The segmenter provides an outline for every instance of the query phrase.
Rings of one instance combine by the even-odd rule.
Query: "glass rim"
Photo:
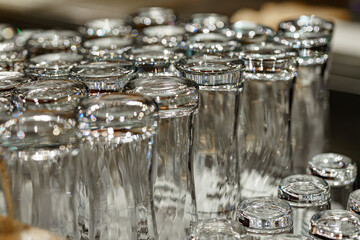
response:
[[[88,37],[101,37],[110,36],[108,37],[115,36],[125,36],[131,34],[132,29],[131,26],[127,25],[126,24],[124,19],[120,18],[95,18],[97,19],[92,19],[84,23],[84,25],[79,28],[80,32]]]
[[[38,32],[34,32],[32,35],[27,41],[26,45],[31,48],[35,47],[48,48],[48,47],[53,48],[58,48],[65,47],[73,45],[79,45],[80,47],[81,41],[81,37],[79,33],[75,31],[71,30],[63,30],[51,29],[49,30],[42,30]]]
[[[259,43],[249,44],[241,47],[241,49],[239,53],[234,53],[234,54],[239,56],[239,58],[243,60],[260,61],[273,61],[289,59],[293,58],[294,59],[298,57],[298,52],[288,46],[276,43],[268,43],[262,42],[264,43]]]
[[[220,53],[224,52],[227,53],[236,50],[236,49],[241,47],[241,44],[231,37],[229,37],[221,33],[217,32],[211,32],[207,33],[197,33],[189,38],[187,41],[185,41],[181,47],[186,50],[190,51],[208,53]],[[212,38],[205,41],[204,41],[203,37],[208,37]]]
[[[347,206],[348,210],[352,211],[358,214],[360,213],[360,189],[358,189],[350,193],[348,200]]]
[[[122,48],[125,49],[126,47],[130,47],[132,43],[132,39],[126,37],[112,36],[108,36],[110,37],[106,37],[91,39],[86,40],[83,44],[83,48],[90,50],[98,51],[103,50],[121,50],[118,48]]]

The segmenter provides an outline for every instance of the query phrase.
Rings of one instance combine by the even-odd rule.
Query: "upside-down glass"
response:
[[[62,52],[60,53],[52,53],[40,55],[33,57],[31,57],[25,65],[25,74],[30,77],[34,79],[48,78],[67,78],[72,67],[73,67],[80,63],[84,60],[84,56],[79,54],[73,53]]]
[[[359,216],[360,216],[360,189],[357,190],[352,192],[349,196],[347,206],[347,210],[351,211],[355,213]]]
[[[186,23],[185,28],[188,32],[193,33],[205,33],[214,32],[228,27],[229,23],[229,19],[227,16],[219,14],[213,13],[196,13],[191,16],[190,20]]]
[[[187,239],[196,240],[207,240],[212,239],[217,240],[215,239],[228,240],[236,240],[247,239],[246,232],[244,228],[239,224],[235,221],[228,219],[214,218],[216,219],[210,219],[200,220],[190,226],[190,230]]]
[[[290,121],[290,117],[292,94],[292,90],[295,82],[296,72],[296,53],[291,51],[291,48],[279,44],[269,43],[246,45],[240,53],[240,58],[245,62],[244,83],[238,128],[238,155],[240,167],[240,194],[242,200],[252,197],[259,196],[276,196],[279,182],[284,177],[291,174],[291,170],[292,164],[290,160]]]
[[[139,71],[138,75],[141,76],[166,75],[177,75],[176,68],[175,70],[174,64],[185,56],[180,52],[173,48],[167,48],[161,45],[148,45],[144,46],[132,48],[126,51],[123,55],[124,60],[128,61],[138,67]]]
[[[157,229],[159,239],[185,239],[190,223],[196,221],[195,196],[194,186],[192,178],[191,159],[190,153],[193,140],[193,123],[198,105],[198,85],[193,81],[182,78],[169,76],[165,77],[158,76],[150,78],[139,78],[131,81],[124,87],[124,91],[128,93],[134,93],[148,96],[154,98],[159,107],[159,113],[160,119],[157,133],[154,139],[154,161],[157,163],[153,170],[153,174],[155,177],[153,184],[153,194]]]
[[[84,84],[80,82],[67,79],[52,79],[48,80],[44,79],[23,84],[17,87],[14,92],[14,101],[21,110],[43,110],[45,109],[54,111],[65,112],[70,112],[74,111],[78,104],[80,99],[84,97],[88,96],[89,92],[88,88]]]
[[[23,48],[16,45],[15,41],[8,41],[0,43],[0,70],[3,71],[14,71],[23,72],[24,70],[24,63],[26,59],[27,55],[27,51]]]
[[[140,34],[137,38],[137,40],[138,44],[143,45],[148,45],[159,44],[164,46],[170,48],[180,47],[187,38],[187,33],[184,27],[180,26],[165,25],[163,26],[158,26],[148,27],[144,29],[143,28],[142,34]]]
[[[15,88],[21,85],[22,84],[28,83],[32,80],[29,78],[24,76],[24,74],[18,72],[6,71],[0,71],[0,97],[9,98],[15,97],[14,92]]]
[[[360,239],[360,218],[353,213],[349,211],[343,210],[325,210],[314,215],[311,219],[309,234],[309,240],[319,240],[323,239],[330,240],[355,240]]]
[[[137,68],[129,64],[123,64],[115,62],[93,62],[79,65],[73,68],[70,73],[71,77],[86,84],[89,89],[91,94],[95,94],[107,92],[120,92],[125,84],[130,80],[134,78],[136,74]]]
[[[72,52],[76,53],[79,49],[82,40],[80,35],[78,32],[69,30],[44,30],[37,32],[33,33],[27,41],[25,46],[29,51],[30,58],[42,54],[50,53],[67,52]]]
[[[307,161],[316,154],[323,152],[326,141],[325,130],[328,113],[328,98],[327,79],[328,63],[333,27],[333,23],[327,21],[313,16],[303,16],[294,20],[284,21],[279,24],[279,31],[274,38],[274,41],[290,46],[299,52],[298,64],[299,63],[297,80],[294,92],[293,106],[291,119],[292,119],[291,133],[292,151],[292,160],[294,163],[296,173],[306,173]]]
[[[237,208],[236,219],[245,229],[249,240],[255,240],[266,239],[271,236],[287,233],[292,233],[293,229],[293,215],[291,207],[286,201],[277,198],[271,197],[256,197],[247,199],[238,204]]]
[[[153,216],[153,206],[151,185],[153,178],[152,173],[156,164],[152,159],[152,153],[153,137],[158,123],[157,118],[158,108],[156,103],[150,98],[137,95],[116,93],[92,96],[81,101],[78,115],[79,127],[83,137],[81,149],[83,156],[82,160],[83,168],[82,178],[86,187],[80,195],[88,198],[89,206],[84,208],[84,230],[88,229],[88,236],[90,240],[101,239],[105,240],[110,239],[130,240],[139,239],[157,239]]]
[[[243,62],[225,55],[218,55],[216,56],[205,56],[198,58],[191,58],[182,60],[175,65],[179,71],[181,76],[195,81],[199,86],[199,109],[194,125],[194,137],[192,159],[192,165],[195,189],[198,217],[201,219],[215,217],[231,217],[235,209],[235,205],[239,202],[239,167],[238,162],[235,156],[235,141],[237,121],[243,70]]]
[[[10,185],[12,202],[14,211],[14,218],[24,223],[43,228],[63,237],[68,237],[74,240],[79,239],[77,206],[78,198],[78,177],[80,160],[76,130],[76,120],[70,115],[48,111],[27,111],[15,116],[6,116],[2,115],[0,131],[1,145],[3,149],[2,155]]]
[[[294,175],[285,178],[280,182],[278,197],[285,200],[292,206],[294,217],[294,233],[300,235],[307,236],[308,234],[310,220],[313,215],[318,212],[325,210],[330,209],[330,202],[331,202],[329,185],[322,179],[318,177],[309,175]]]
[[[354,183],[356,179],[357,173],[357,166],[355,162],[350,158],[340,154],[330,153],[325,153],[316,155],[309,161],[307,169],[308,174],[309,174],[323,178],[330,186],[331,200],[331,209],[346,209],[348,199],[350,194],[354,189]]]
[[[105,18],[101,19],[95,19],[88,21],[82,26],[79,29],[80,33],[82,33],[85,39],[99,38],[104,37],[123,37],[128,36],[131,34],[132,28],[128,25],[126,25],[124,20],[119,18]]]

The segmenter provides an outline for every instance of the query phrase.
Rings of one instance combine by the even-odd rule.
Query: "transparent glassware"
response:
[[[327,182],[320,178],[315,176],[307,175],[293,175],[283,179],[279,184],[279,188],[278,197],[282,199],[287,201],[291,206],[293,210],[294,219],[294,233],[300,235],[307,236],[308,234],[310,220],[313,215],[318,212],[325,210],[330,209],[330,204],[331,200],[330,195],[330,188]]]
[[[18,72],[6,71],[0,71],[0,97],[8,98],[10,99],[15,96],[14,95],[14,89],[22,84],[28,83],[32,80],[23,74]]]
[[[233,38],[227,36],[221,33],[216,33],[210,32],[212,33],[199,33],[192,36],[185,42],[182,47],[186,52],[187,55],[190,56],[197,54],[202,54],[225,53],[229,53],[238,50],[240,44]]]
[[[180,47],[187,38],[187,33],[184,27],[180,26],[166,25],[162,25],[164,26],[158,26],[148,27],[144,29],[143,28],[142,34],[140,34],[137,38],[137,40],[138,44],[143,45],[148,45],[159,44],[169,48],[173,48]]]
[[[357,173],[357,166],[355,162],[350,158],[340,154],[332,153],[324,153],[316,155],[310,159],[307,169],[307,173],[316,176],[323,178],[330,186],[331,200],[331,205],[332,209],[346,209],[348,199],[350,194],[354,189],[354,183],[356,179]]]
[[[187,239],[196,240],[221,239],[226,240],[233,240],[248,239],[246,235],[246,231],[241,225],[234,221],[229,219],[224,219],[217,218],[211,219],[200,220],[195,223],[191,225],[189,233]]]
[[[355,190],[357,191],[353,191],[349,196],[347,206],[347,210],[351,211],[355,213],[359,216],[360,216],[360,190]]]
[[[85,39],[99,38],[106,37],[123,37],[131,35],[132,27],[126,24],[124,19],[118,18],[102,18],[100,19],[95,19],[88,21],[82,26],[79,28],[80,34],[81,32]]]
[[[41,80],[30,82],[17,87],[14,93],[14,101],[21,110],[49,110],[63,112],[73,112],[79,103],[80,99],[89,95],[89,90],[84,84],[80,82],[67,79],[45,79]]]
[[[126,17],[126,20],[128,24],[139,31],[147,27],[161,25],[175,25],[177,18],[177,17],[173,9],[160,7],[147,7],[145,8],[139,8],[135,13],[131,15]]]
[[[24,70],[24,63],[26,59],[27,55],[27,50],[24,49],[20,47],[18,47],[14,41],[8,41],[4,42],[0,42],[0,70],[3,71],[14,71],[23,72]]]
[[[181,59],[185,57],[183,53],[171,48],[167,48],[161,45],[147,45],[145,46],[135,47],[128,50],[123,54],[123,59],[133,64],[138,67],[139,71],[138,75],[141,76],[166,75],[177,75],[177,73],[174,65]]]
[[[297,173],[305,173],[308,160],[315,155],[323,152],[326,141],[325,129],[328,116],[328,77],[327,77],[330,46],[334,24],[312,15],[313,16],[302,16],[297,19],[281,22],[279,26],[278,34],[274,37],[274,41],[290,46],[299,52],[298,64],[299,63],[297,80],[294,92],[292,115],[291,137],[292,145],[292,159]]]
[[[261,25],[254,22],[242,20],[241,20],[232,24],[230,27],[223,30],[222,31],[225,35],[229,37],[233,37],[239,41],[243,45],[257,43],[266,42],[270,41],[275,34],[274,30],[266,26]]]
[[[51,53],[47,54],[39,55],[35,57],[31,57],[28,61],[25,66],[25,74],[30,77],[34,79],[49,78],[64,78],[68,77],[71,68],[84,61],[84,56],[79,54],[62,52],[63,53]]]
[[[1,23],[0,26],[0,42],[9,40],[13,38],[15,36],[16,32],[14,28],[14,27],[9,24],[5,23]]]
[[[185,28],[188,32],[193,33],[205,33],[214,32],[223,29],[227,28],[229,25],[229,19],[227,16],[215,13],[197,13],[192,15],[189,21],[185,24]]]
[[[353,213],[349,211],[343,210],[325,210],[314,215],[311,219],[309,234],[309,238],[312,240],[322,239],[335,240],[344,239],[348,240],[353,239],[360,239],[360,218]]]
[[[17,46],[24,48],[25,47],[27,42],[35,32],[36,33],[43,31],[42,29],[25,29],[21,30],[17,29],[17,33],[14,38],[14,42],[15,42]]]
[[[137,68],[129,64],[127,65],[114,62],[94,62],[78,65],[71,70],[70,74],[71,78],[75,79],[84,83],[89,89],[91,94],[94,94],[110,92],[120,92],[124,86],[128,81],[132,79],[136,76]]]
[[[159,122],[157,134],[154,138],[153,155],[156,164],[153,170],[153,174],[155,177],[153,184],[153,193],[156,222],[158,235],[158,239],[185,239],[190,223],[196,221],[195,196],[194,186],[192,178],[191,159],[190,151],[193,140],[193,123],[198,105],[198,87],[195,82],[187,79],[177,77],[165,76],[145,78],[140,78],[130,81],[124,88],[125,92],[130,93],[139,94],[154,98],[159,107]]]
[[[179,61],[176,66],[181,76],[194,81],[199,85],[199,106],[198,113],[195,119],[194,128],[194,139],[192,151],[192,165],[195,189],[197,207],[197,211],[199,219],[215,217],[231,217],[235,210],[235,206],[239,201],[239,175],[238,162],[235,156],[236,127],[238,119],[238,112],[243,70],[243,62],[236,58],[232,58],[227,55],[213,55],[211,56],[195,57]]]
[[[261,43],[243,46],[240,57],[245,63],[244,82],[237,135],[237,149],[240,166],[240,194],[242,200],[252,197],[259,196],[276,196],[279,182],[283,178],[291,174],[292,168],[292,163],[290,160],[290,120],[292,96],[292,90],[295,84],[296,70],[296,53],[292,52],[290,48],[279,44],[269,43]]]
[[[133,40],[129,38],[111,37],[103,37],[105,38],[92,39],[88,40],[83,43],[83,47],[81,50],[85,55],[87,59],[94,61],[121,61],[123,52],[128,49],[129,49],[132,44]]]
[[[88,199],[89,205],[85,205],[79,210],[83,218],[82,222],[85,232],[90,240],[101,239],[127,239],[158,239],[154,219],[153,195],[151,185],[154,180],[153,172],[156,165],[153,161],[152,156],[153,134],[154,136],[158,122],[158,107],[153,99],[139,95],[118,93],[91,96],[81,101],[78,114],[79,128],[82,134],[82,142],[81,151],[83,156],[82,161],[83,171],[80,176],[86,187],[80,193],[81,199]]]
[[[6,115],[1,117],[0,135],[2,151],[2,158],[6,168],[6,173],[10,187],[14,218],[24,223],[48,230],[60,236],[72,239],[79,239],[77,206],[78,196],[78,179],[80,159],[76,132],[77,124],[71,115],[48,111],[27,111],[13,116]]]
[[[33,33],[27,41],[25,46],[29,51],[29,55],[32,57],[43,54],[51,53],[68,52],[72,52],[76,53],[79,49],[82,39],[80,33],[75,31],[67,30],[43,30],[38,32]]]
[[[282,234],[278,235],[267,238],[265,239],[271,240],[269,239],[278,240],[308,240],[308,238],[304,236],[300,235],[292,234]]]
[[[271,197],[253,197],[245,200],[238,204],[237,208],[236,219],[245,229],[247,233],[249,239],[253,240],[264,239],[271,236],[287,233],[292,233],[293,229],[293,215],[291,206],[285,201],[277,198]]]

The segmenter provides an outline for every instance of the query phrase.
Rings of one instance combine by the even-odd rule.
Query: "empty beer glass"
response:
[[[150,98],[129,94],[114,93],[85,98],[81,101],[78,116],[79,126],[83,140],[81,148],[83,169],[82,178],[87,188],[83,190],[82,197],[87,198],[90,206],[82,208],[85,213],[83,222],[85,230],[88,225],[88,236],[90,240],[101,239],[119,239],[123,240],[146,239],[157,239],[153,218],[153,208],[151,184],[154,180],[152,174],[156,165],[152,160],[152,151],[153,137],[158,123],[157,118],[158,108],[155,102]]]
[[[356,179],[357,173],[357,166],[355,162],[350,158],[340,154],[330,153],[323,153],[315,156],[309,161],[307,170],[308,174],[309,174],[323,178],[330,186],[331,200],[331,205],[332,209],[346,209],[348,199],[350,194],[354,189],[354,183]]]
[[[16,87],[22,84],[28,83],[32,80],[29,78],[24,76],[24,74],[18,72],[6,71],[0,71],[0,97],[10,98],[9,99],[14,97],[14,91]]]
[[[320,178],[315,176],[305,175],[295,175],[284,178],[279,185],[279,198],[286,200],[292,207],[294,216],[294,233],[300,235],[307,236],[308,234],[310,220],[313,215],[318,212],[325,210],[330,209],[330,189],[328,184],[324,180]]]
[[[325,210],[314,215],[311,219],[311,226],[309,232],[309,238],[312,240],[318,240],[322,239],[333,240],[341,240],[360,239],[360,218],[353,213],[349,211],[343,210]]]
[[[6,116],[2,115],[0,131],[1,145],[3,149],[2,155],[11,191],[10,190],[15,219],[20,220],[21,222],[46,229],[60,236],[67,237],[75,240],[79,239],[77,206],[78,198],[78,179],[80,159],[76,131],[76,120],[70,115],[43,110],[45,111],[27,111],[15,116]]]
[[[287,233],[292,233],[293,229],[293,216],[291,206],[285,201],[277,198],[271,197],[256,197],[245,200],[238,204],[237,209],[236,219],[245,229],[248,235],[248,239],[253,240],[266,239],[271,236]]]
[[[215,217],[231,217],[235,209],[235,205],[239,202],[239,165],[235,155],[235,141],[237,121],[243,70],[243,64],[240,60],[232,58],[223,54],[224,55],[196,57],[181,60],[176,66],[179,71],[181,76],[195,81],[199,86],[199,108],[197,117],[195,119],[194,128],[193,159],[192,165],[195,187],[198,217],[201,219]]]
[[[327,70],[327,66],[333,29],[333,23],[327,21],[312,15],[313,16],[302,16],[297,19],[281,22],[279,25],[279,31],[274,38],[274,41],[290,46],[299,52],[298,64],[299,63],[297,80],[294,92],[294,96],[292,114],[291,138],[292,146],[292,160],[295,166],[296,173],[306,173],[307,161],[316,154],[323,152],[326,139],[325,130],[328,108]]]
[[[104,18],[100,19],[95,19],[88,21],[82,26],[81,26],[79,30],[83,35],[85,39],[99,38],[104,37],[123,37],[128,36],[131,34],[132,28],[128,25],[126,25],[124,20],[119,18]]]
[[[120,92],[125,84],[136,76],[137,68],[129,64],[123,64],[115,62],[93,62],[79,65],[73,68],[70,73],[71,78],[73,78],[86,84],[92,94],[96,94],[106,92]]]
[[[348,199],[347,208],[347,210],[351,211],[355,213],[359,216],[360,216],[360,189],[351,193]]]
[[[155,99],[159,107],[159,113],[160,119],[157,133],[154,139],[154,158],[157,165],[153,168],[153,173],[155,177],[153,184],[153,192],[156,222],[159,239],[185,239],[187,230],[191,222],[196,221],[195,199],[194,184],[193,186],[190,152],[193,140],[193,119],[198,107],[198,85],[193,81],[182,78],[169,76],[165,77],[139,78],[129,82],[124,88],[125,92],[145,95]]]
[[[68,77],[71,68],[81,63],[84,59],[83,55],[78,54],[74,53],[69,53],[63,52],[61,53],[53,53],[45,54],[33,57],[29,59],[25,66],[25,74],[30,77],[34,79],[48,78],[57,78],[61,77],[65,78]]]
[[[218,31],[222,29],[227,28],[229,24],[229,19],[227,16],[215,13],[197,13],[192,15],[188,22],[186,23],[185,28],[188,32],[193,33],[206,33]]]
[[[261,43],[244,46],[240,54],[240,58],[245,62],[244,85],[238,129],[238,145],[239,159],[241,168],[240,173],[241,181],[240,183],[241,199],[257,196],[276,196],[279,182],[282,178],[291,174],[290,147],[290,117],[292,94],[292,89],[295,83],[296,71],[296,53],[292,52],[290,48],[279,44],[269,43]]]
[[[235,221],[228,219],[224,219],[217,218],[211,219],[200,220],[195,223],[191,225],[188,237],[187,239],[198,240],[218,239],[227,240],[236,240],[247,239],[246,232],[244,228],[239,224]]]

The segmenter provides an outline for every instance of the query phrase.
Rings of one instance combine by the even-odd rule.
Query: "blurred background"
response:
[[[360,0],[350,0],[346,1],[338,0],[271,1],[259,0],[244,1],[224,0],[139,0],[132,1],[124,0],[0,0],[0,22],[9,23],[20,29],[31,28],[56,28],[77,29],[79,25],[90,19],[106,17],[123,17],[134,12],[137,8],[154,6],[174,8],[180,18],[185,18],[193,13],[202,12],[213,12],[228,15],[232,22],[242,19],[250,20],[276,28],[279,21],[304,14],[316,14],[324,18],[330,19],[336,22],[336,27],[332,47],[332,58],[330,76],[330,119],[327,144],[328,150],[347,155],[360,163]]]

